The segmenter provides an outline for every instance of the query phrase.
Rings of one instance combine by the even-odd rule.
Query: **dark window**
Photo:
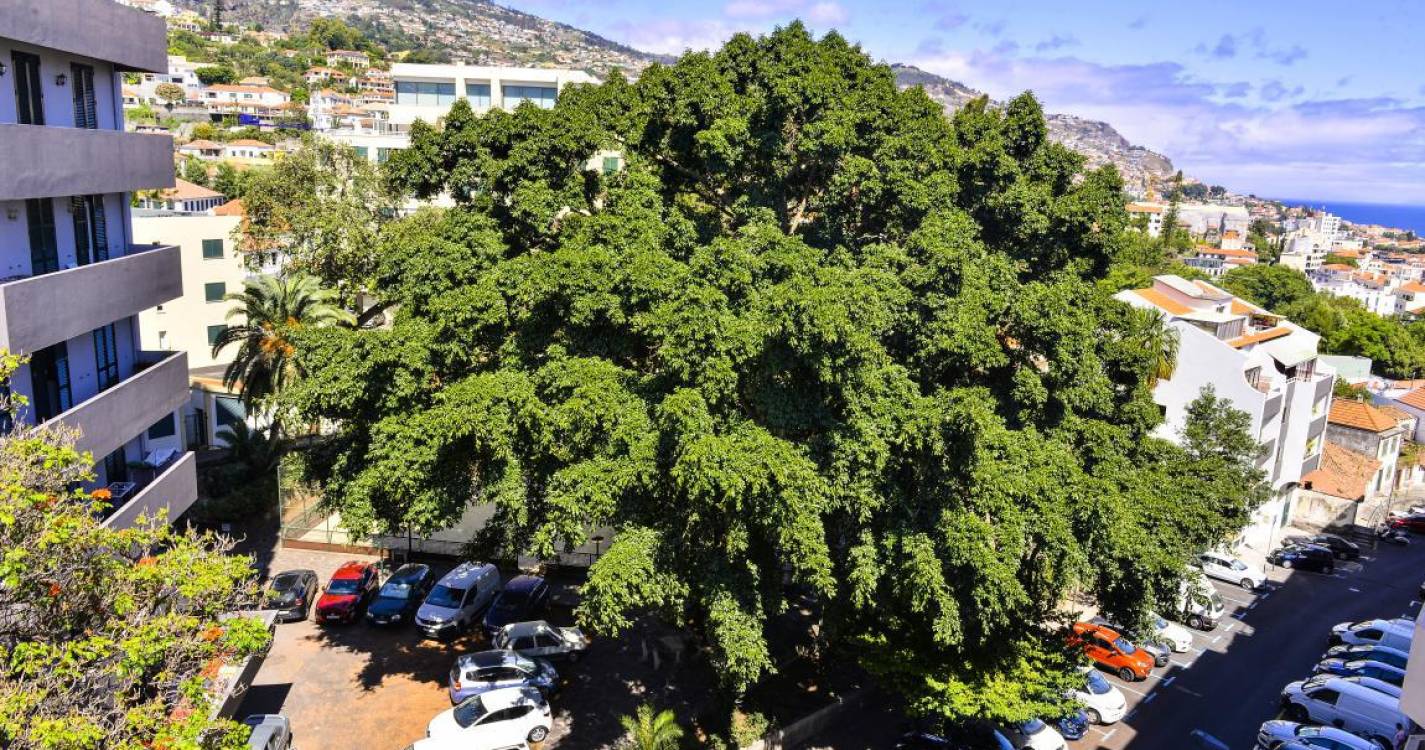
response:
[[[1379,629],[1371,628],[1360,630],[1357,634],[1360,638],[1368,640],[1380,640],[1382,633]]]
[[[489,108],[491,104],[491,89],[490,84],[470,83],[466,83],[466,96],[470,101],[472,107],[479,108]]]
[[[76,63],[71,65],[71,83],[73,95],[74,117],[75,128],[97,129],[97,111],[93,78],[93,67]]]
[[[170,413],[161,418],[150,427],[147,431],[147,437],[154,440],[169,437],[176,435],[176,428],[174,416]]]
[[[239,398],[223,396],[215,398],[216,416],[216,427],[220,428],[244,421],[246,417],[246,412]]]
[[[225,294],[225,282],[204,283],[205,296],[205,300],[210,303],[223,301]]]
[[[18,124],[39,125],[45,124],[39,57],[32,54],[16,51],[12,55],[17,117]]]
[[[108,259],[107,225],[102,196],[75,196],[71,198],[71,213],[73,218],[77,264],[83,265]]]
[[[530,712],[534,707],[526,704],[514,706],[505,710],[509,713],[506,718],[511,720],[521,718]]]
[[[534,638],[530,636],[526,636],[514,639],[512,646],[512,649],[517,651],[522,650],[526,650],[534,648]]]
[[[119,367],[114,324],[108,324],[93,331],[92,335],[94,342],[98,387],[100,391],[106,390],[119,382]]]
[[[103,462],[106,481],[110,483],[128,481],[128,468],[124,448],[121,447],[105,457]]]
[[[72,396],[66,343],[60,342],[33,353],[30,364],[32,384],[34,392],[33,404],[37,422],[44,422],[60,414],[72,406]]]
[[[545,634],[536,635],[536,648],[552,648],[558,645],[556,640],[552,636]]]
[[[58,256],[54,217],[51,200],[47,198],[26,200],[26,205],[32,269],[32,275],[39,275],[59,270]]]
[[[207,326],[207,336],[209,345],[214,347],[217,343],[219,338],[228,327],[225,323]]]
[[[205,259],[220,259],[224,257],[223,239],[204,239],[202,242],[202,257]]]
[[[1339,697],[1339,693],[1335,690],[1323,688],[1308,694],[1308,698],[1330,705],[1335,705]]]

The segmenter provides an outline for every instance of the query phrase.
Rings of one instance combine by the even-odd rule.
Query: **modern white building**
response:
[[[0,347],[30,358],[15,374],[9,387],[30,399],[22,420],[76,429],[78,449],[95,457],[93,488],[107,488],[114,500],[105,524],[125,527],[144,514],[167,508],[171,519],[183,513],[197,497],[195,459],[185,448],[179,411],[189,395],[186,354],[144,350],[139,341],[138,312],[182,296],[182,276],[177,246],[138,244],[132,235],[129,204],[134,191],[173,186],[172,143],[167,135],[124,132],[120,92],[123,72],[161,72],[167,69],[164,20],[109,0],[20,0],[0,3],[0,161],[0,260]]]
[[[191,214],[137,209],[133,215],[133,233],[138,241],[177,246],[182,259],[183,295],[144,311],[139,316],[140,339],[145,350],[186,352],[190,369],[225,364],[232,360],[236,349],[231,348],[215,358],[211,346],[228,324],[228,312],[239,305],[225,298],[228,293],[241,291],[249,273],[233,242],[233,236],[242,219],[242,214],[230,211]]]
[[[1294,493],[1303,476],[1319,467],[1332,395],[1333,372],[1317,359],[1317,335],[1206,282],[1185,280],[1175,275],[1156,276],[1151,287],[1120,292],[1116,298],[1131,305],[1159,312],[1179,334],[1179,352],[1173,377],[1158,381],[1153,398],[1164,410],[1165,419],[1156,434],[1177,442],[1186,420],[1187,408],[1207,386],[1251,418],[1250,429],[1261,447],[1256,462],[1271,483],[1273,498],[1255,511],[1252,522],[1237,541],[1264,552],[1272,544],[1277,530],[1289,521]]]
[[[1127,205],[1126,210],[1131,218],[1139,219],[1145,222],[1145,231],[1151,237],[1161,237],[1164,208],[1161,204],[1149,202],[1134,202]]]

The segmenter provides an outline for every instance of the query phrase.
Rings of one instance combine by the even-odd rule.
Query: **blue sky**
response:
[[[1237,190],[1270,196],[1425,205],[1425,58],[1419,43],[1425,27],[1425,3],[1420,0],[1198,0],[1188,3],[1152,3],[1115,0],[734,0],[695,3],[686,0],[502,0],[512,7],[593,31],[642,50],[666,53],[714,47],[737,31],[763,32],[798,17],[819,33],[834,28],[861,45],[875,60],[910,63],[1004,98],[1027,89],[1037,93],[1048,110],[1108,121],[1133,142],[1166,154],[1190,175]]]

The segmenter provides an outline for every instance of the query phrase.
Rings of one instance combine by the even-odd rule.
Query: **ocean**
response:
[[[1425,206],[1416,206],[1291,199],[1275,199],[1289,206],[1304,206],[1318,209],[1323,207],[1330,213],[1341,217],[1349,222],[1361,224],[1374,224],[1406,230],[1413,230],[1419,235],[1425,236]]]

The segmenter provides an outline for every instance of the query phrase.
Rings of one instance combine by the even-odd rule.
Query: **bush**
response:
[[[748,746],[762,739],[770,729],[770,722],[764,715],[758,712],[745,712],[734,707],[730,723],[730,731],[733,742],[739,748]]]

